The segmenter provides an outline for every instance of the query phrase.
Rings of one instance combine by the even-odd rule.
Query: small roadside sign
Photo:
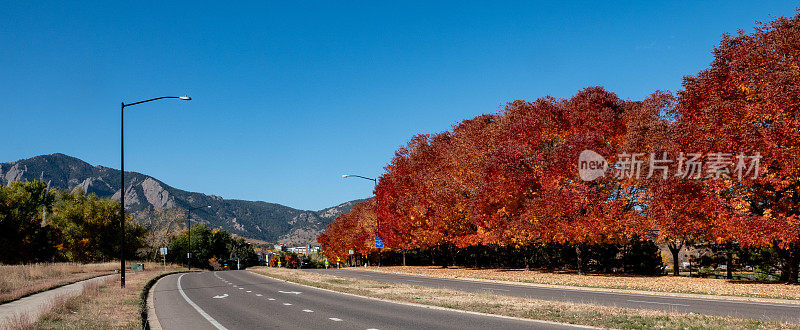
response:
[[[162,256],[162,258],[164,270],[166,273],[166,263],[165,258],[167,254],[167,248],[165,247],[161,247],[160,249],[160,253]]]
[[[383,248],[383,244],[381,238],[377,236],[375,236],[375,248]]]

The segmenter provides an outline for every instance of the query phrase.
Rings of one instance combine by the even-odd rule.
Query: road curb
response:
[[[182,273],[197,272],[195,271],[185,271],[174,271],[161,274],[150,279],[143,288],[140,296],[142,303],[140,309],[142,329],[146,329],[161,330],[162,328],[155,312],[155,309],[153,297],[153,292],[157,282],[167,276]]]
[[[567,326],[585,329],[602,329],[602,328],[584,325],[533,319],[486,313],[456,309],[438,306],[421,304],[408,302],[391,300],[365,296],[316,287],[308,285],[273,277],[263,274],[258,273],[252,270],[247,270],[250,272],[257,275],[262,276],[313,289],[356,297],[390,303],[416,307],[453,312],[499,318],[544,324]]]

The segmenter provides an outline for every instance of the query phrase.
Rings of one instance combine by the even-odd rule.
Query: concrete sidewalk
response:
[[[101,282],[111,277],[119,276],[115,274],[111,274],[90,279],[78,282],[29,296],[7,303],[0,305],[0,328],[19,318],[26,318],[31,322],[35,322],[39,317],[50,309],[50,304],[55,298],[59,297],[70,298],[81,294],[85,286],[90,283]]]

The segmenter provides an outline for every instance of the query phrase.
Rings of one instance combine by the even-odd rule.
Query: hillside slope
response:
[[[144,210],[179,208],[184,209],[210,205],[212,208],[202,208],[192,212],[192,219],[214,228],[222,228],[239,236],[272,242],[278,242],[289,245],[315,243],[316,236],[323,231],[326,225],[335,219],[338,215],[349,211],[352,205],[360,201],[352,201],[318,211],[299,210],[279,204],[256,201],[225,199],[218,196],[186,191],[172,187],[155,178],[135,172],[126,172],[125,209],[133,214]],[[30,182],[37,179],[46,182],[53,188],[72,190],[76,187],[81,187],[88,193],[93,193],[101,197],[119,198],[120,191],[119,170],[102,166],[93,166],[77,158],[58,153],[39,156],[8,163],[0,163],[0,184],[7,185],[14,181]]]

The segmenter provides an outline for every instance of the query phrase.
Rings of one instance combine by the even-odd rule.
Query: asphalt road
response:
[[[399,304],[337,293],[294,284],[261,276],[245,271],[225,271],[176,274],[165,277],[156,284],[153,294],[156,315],[163,329],[246,329],[269,328],[314,329],[536,329],[566,329],[574,326],[516,319],[496,317]]]
[[[569,289],[540,286],[519,285],[459,279],[436,278],[431,277],[382,273],[358,270],[352,269],[312,269],[307,271],[345,277],[377,281],[399,283],[472,292],[490,292],[494,294],[554,301],[563,301],[666,311],[751,318],[765,320],[775,320],[800,324],[800,305],[794,304],[768,303],[705,298],[674,297],[643,294],[610,292],[578,289]]]

